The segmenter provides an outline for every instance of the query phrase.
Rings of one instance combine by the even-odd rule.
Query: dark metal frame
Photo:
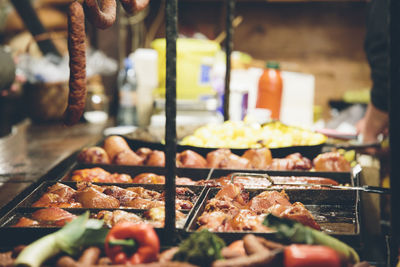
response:
[[[176,133],[176,44],[178,32],[177,22],[178,20],[178,13],[177,0],[168,0],[166,3],[165,17],[166,29],[166,113],[165,138],[166,144],[165,148],[166,160],[165,208],[166,217],[165,218],[165,240],[169,240],[171,244],[176,240],[175,217],[175,195],[176,155],[177,140]],[[225,84],[224,107],[224,119],[229,120],[229,89],[230,79],[231,53],[233,46],[232,38],[233,32],[233,28],[232,24],[234,15],[235,0],[226,0],[226,9],[227,13],[226,26],[226,67]]]
[[[23,21],[26,27],[35,39],[36,36],[41,36],[44,34],[48,34],[46,30],[39,19],[32,5],[30,0],[11,0],[11,2]],[[42,39],[44,40],[36,40],[37,44],[38,44],[39,48],[43,54],[51,53],[61,57],[60,53],[55,46],[51,39],[47,38]]]
[[[400,149],[400,107],[399,103],[400,99],[400,15],[400,2],[397,0],[391,0],[390,3],[389,26],[390,37],[389,46],[390,77],[389,84],[389,121],[390,153],[390,172],[391,200],[391,222],[394,245],[393,247],[397,250],[397,254],[392,256],[395,257],[400,253],[400,214],[398,208],[400,201],[400,169],[398,165],[398,157]]]

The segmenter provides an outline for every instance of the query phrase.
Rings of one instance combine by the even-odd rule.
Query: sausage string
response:
[[[90,22],[96,27],[102,29],[106,29],[114,24],[116,17],[116,0],[100,0],[100,7],[97,0],[83,0],[83,5],[77,1],[72,2],[69,6],[68,13],[68,40],[69,62],[70,71],[69,88],[68,104],[64,114],[64,123],[67,125],[73,125],[77,123],[81,117],[84,111],[86,94],[86,64],[85,41],[85,14]],[[125,11],[130,14],[143,10],[148,4],[150,0],[119,0]]]

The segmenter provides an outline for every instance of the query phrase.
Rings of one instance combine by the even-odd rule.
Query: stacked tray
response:
[[[154,173],[160,175],[165,175],[167,170],[163,167],[137,166],[128,166],[108,164],[79,164],[74,153],[75,160],[68,159],[57,166],[41,179],[39,184],[33,191],[18,196],[16,205],[5,212],[1,211],[4,215],[0,220],[0,233],[2,237],[0,244],[9,246],[29,242],[52,231],[59,229],[58,227],[30,227],[16,228],[10,227],[21,217],[30,215],[38,209],[30,207],[47,189],[51,185],[57,181],[75,188],[77,182],[71,182],[71,173],[75,170],[89,168],[100,167],[111,173],[129,174],[132,178],[139,174],[146,173]],[[291,202],[299,201],[303,203],[311,212],[326,232],[335,236],[355,247],[360,247],[360,230],[359,197],[357,191],[349,190],[321,190],[300,188],[296,189],[285,189]],[[266,173],[272,176],[302,176],[330,178],[342,184],[358,185],[358,178],[359,172],[328,172],[294,171],[244,170],[197,168],[176,168],[177,177],[188,177],[194,181],[214,179],[236,172]],[[187,187],[198,195],[197,200],[192,209],[183,211],[187,216],[183,226],[177,229],[178,234],[185,235],[196,230],[196,221],[204,209],[206,202],[215,195],[219,189],[196,185],[187,186],[182,184],[182,187]],[[127,139],[128,143],[133,150],[145,147],[155,150],[164,150],[164,145],[160,144]],[[117,184],[109,183],[106,185],[116,185],[122,187],[140,186],[150,190],[163,191],[163,185],[135,184],[130,183],[124,184]],[[202,148],[178,146],[178,153],[189,148],[204,156],[213,149]],[[227,240],[239,239],[245,232],[218,233]],[[283,157],[293,152],[305,152],[300,150],[291,150],[282,148],[279,155],[272,151],[274,157]],[[98,212],[98,209],[90,209],[79,208],[75,209],[65,209],[72,213],[79,214],[85,211]],[[262,189],[246,188],[252,195]],[[141,216],[145,210],[128,209]],[[272,237],[272,234],[264,233],[255,233],[257,234]],[[309,158],[315,157],[321,151],[319,150]],[[240,154],[245,150],[231,151]],[[157,228],[157,232],[162,232],[163,228]],[[101,146],[104,140],[97,143]]]

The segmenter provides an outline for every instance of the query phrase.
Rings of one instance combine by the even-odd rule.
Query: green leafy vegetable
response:
[[[288,241],[296,243],[301,243],[317,245],[324,245],[330,247],[335,250],[342,255],[348,260],[352,263],[359,262],[359,256],[355,250],[351,247],[339,240],[322,232],[303,225],[301,223],[291,220],[277,217],[271,214],[268,214],[265,219],[263,223],[266,226],[277,230],[277,234],[279,238],[288,240]]]
[[[221,251],[225,244],[223,240],[216,235],[205,229],[204,230],[191,234],[188,239],[184,240],[179,247],[179,251],[174,255],[173,259],[174,261],[187,262],[197,265],[207,267],[205,266],[210,266],[212,262],[218,259],[222,259]]]
[[[89,246],[96,245],[103,246],[105,238],[109,230],[103,227],[103,221],[91,219],[89,219],[89,212],[85,212],[85,213],[73,220],[58,231],[43,237],[34,242],[28,246],[20,253],[15,262],[15,265],[21,265],[33,267],[38,267],[45,261],[61,252],[64,252],[71,255],[75,255],[84,248]]]

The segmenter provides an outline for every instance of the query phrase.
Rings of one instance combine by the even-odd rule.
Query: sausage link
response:
[[[115,22],[116,18],[116,0],[101,0],[100,7],[99,6],[97,0],[85,0],[84,4],[87,17],[90,22],[96,27],[101,29],[105,29],[111,26]]]
[[[125,11],[129,14],[134,14],[134,13],[142,10],[148,5],[149,1],[150,0],[119,0]]]
[[[75,1],[69,5],[68,16],[68,40],[69,62],[70,72],[68,105],[64,115],[64,123],[67,125],[72,125],[78,122],[83,112],[85,106],[86,90],[86,68],[85,45],[85,34],[84,13],[82,5],[79,2]]]

